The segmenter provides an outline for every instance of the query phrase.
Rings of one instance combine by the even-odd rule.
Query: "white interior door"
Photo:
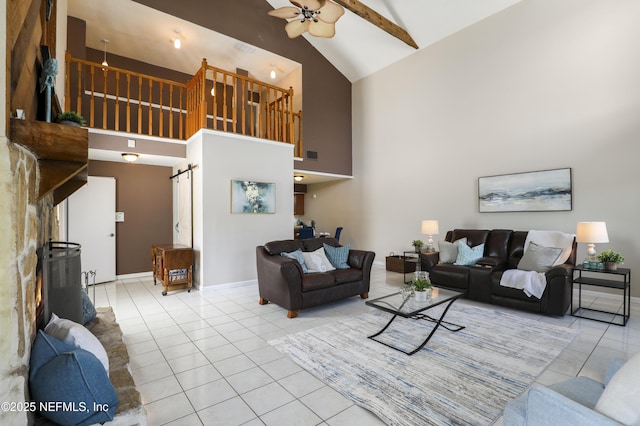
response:
[[[87,184],[73,194],[68,199],[68,218],[67,225],[69,242],[79,243],[81,247],[82,272],[95,271],[95,283],[114,281],[116,276],[115,215],[116,194],[115,177],[97,177],[89,176]]]

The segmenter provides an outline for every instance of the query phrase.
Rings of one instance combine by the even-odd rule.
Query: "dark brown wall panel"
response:
[[[342,174],[351,174],[352,151],[351,110],[351,83],[325,58],[302,37],[290,40],[284,30],[285,21],[266,15],[272,8],[265,0],[245,0],[241,1],[213,0],[135,0],[139,3],[178,17],[288,58],[302,64],[303,110],[304,117],[303,128],[304,149],[318,152],[318,160],[304,160],[303,164],[296,163],[296,167],[314,171]]]
[[[171,243],[173,238],[172,227],[172,186],[169,178],[172,174],[172,168],[167,167],[89,160],[89,176],[95,176],[116,177],[116,211],[125,212],[125,221],[116,224],[116,275],[148,272],[152,270],[151,259],[151,248],[153,244]]]

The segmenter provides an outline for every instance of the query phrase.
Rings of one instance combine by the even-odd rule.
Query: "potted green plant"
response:
[[[414,280],[413,285],[415,289],[415,297],[416,301],[426,301],[430,297],[432,288],[432,283],[427,279],[423,279],[422,278]]]
[[[66,112],[60,113],[57,117],[56,121],[60,124],[68,125],[77,127],[81,127],[87,125],[83,117],[77,113],[73,111]]]
[[[624,261],[624,257],[621,254],[610,249],[608,249],[597,256],[598,260],[604,263],[605,269],[610,270],[616,270],[618,264],[620,264]]]
[[[412,243],[412,245],[415,249],[416,253],[420,253],[421,251],[421,249],[424,244],[422,240],[414,240]]]

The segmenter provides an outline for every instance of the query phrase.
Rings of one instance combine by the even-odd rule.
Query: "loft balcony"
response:
[[[302,111],[294,112],[292,107],[294,92],[292,88],[285,89],[240,74],[227,71],[211,66],[203,59],[201,67],[188,82],[178,82],[75,58],[68,51],[65,56],[66,66],[66,76],[65,111],[76,111],[84,117],[88,127],[172,139],[185,140],[203,128],[260,138],[295,145],[294,154],[302,157]]]

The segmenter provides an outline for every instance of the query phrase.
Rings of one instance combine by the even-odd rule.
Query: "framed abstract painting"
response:
[[[268,183],[249,181],[231,180],[231,213],[275,213],[275,183]]]
[[[571,168],[556,169],[482,177],[478,178],[478,190],[479,212],[486,212],[567,211],[572,210],[572,179]]]

